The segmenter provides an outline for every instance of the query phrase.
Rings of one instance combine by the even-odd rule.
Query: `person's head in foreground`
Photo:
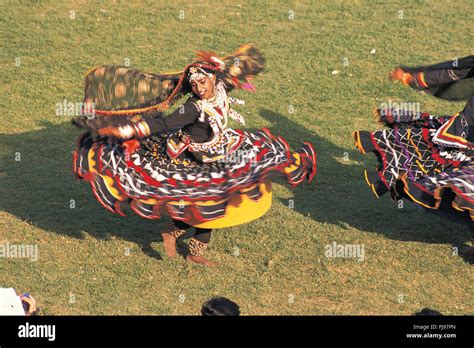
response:
[[[428,308],[424,308],[419,312],[414,313],[415,316],[441,316],[443,315],[439,312],[435,310]]]
[[[240,309],[238,305],[234,302],[226,298],[222,297],[214,297],[204,303],[201,310],[201,314],[204,316],[240,316]]]
[[[38,311],[36,301],[29,293],[26,293],[20,296],[20,297],[25,313],[26,316],[34,316],[38,314]]]

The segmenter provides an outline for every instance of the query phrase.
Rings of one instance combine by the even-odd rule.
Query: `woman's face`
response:
[[[191,82],[192,91],[200,98],[203,99],[210,99],[214,97],[215,91],[215,79],[217,78],[213,74],[211,78],[207,77],[202,77]]]

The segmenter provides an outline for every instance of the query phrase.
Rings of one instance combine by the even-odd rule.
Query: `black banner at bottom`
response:
[[[95,345],[124,345],[137,346],[149,344],[156,346],[198,345],[254,345],[281,344],[295,346],[322,344],[327,345],[363,345],[372,344],[388,346],[408,345],[413,346],[447,345],[451,347],[472,347],[474,341],[472,316],[444,316],[378,317],[373,316],[361,317],[352,316],[284,317],[185,317],[129,316],[104,317],[92,316],[40,316],[36,317],[0,317],[0,348],[31,345],[38,346],[71,345],[80,344]]]

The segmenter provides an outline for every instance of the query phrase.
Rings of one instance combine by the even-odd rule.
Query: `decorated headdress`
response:
[[[209,77],[213,76],[213,72],[209,72],[202,68],[194,66],[193,66],[188,70],[187,77],[188,81],[191,82],[195,80],[197,80],[204,77]]]
[[[225,63],[216,56],[215,56],[213,52],[205,53],[200,53],[203,51],[199,51],[198,55],[201,59],[196,61],[189,65],[185,71],[186,78],[190,82],[194,80],[198,79],[202,77],[210,77],[218,72],[222,73],[225,68]]]

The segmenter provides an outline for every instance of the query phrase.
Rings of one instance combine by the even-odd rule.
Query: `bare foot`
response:
[[[168,233],[161,233],[163,239],[163,243],[166,254],[171,257],[175,257],[177,256],[176,247],[176,238],[170,234]]]
[[[389,77],[391,80],[396,81],[401,81],[403,77],[404,72],[400,67],[396,67],[390,72]]]
[[[397,67],[390,72],[389,77],[391,80],[395,81],[399,81],[406,86],[410,85],[410,83],[412,83],[413,78],[412,74],[409,73],[404,71],[404,70],[399,67]]]
[[[201,256],[188,255],[186,258],[187,261],[205,265],[206,266],[213,267],[218,265],[217,263],[210,261]]]

